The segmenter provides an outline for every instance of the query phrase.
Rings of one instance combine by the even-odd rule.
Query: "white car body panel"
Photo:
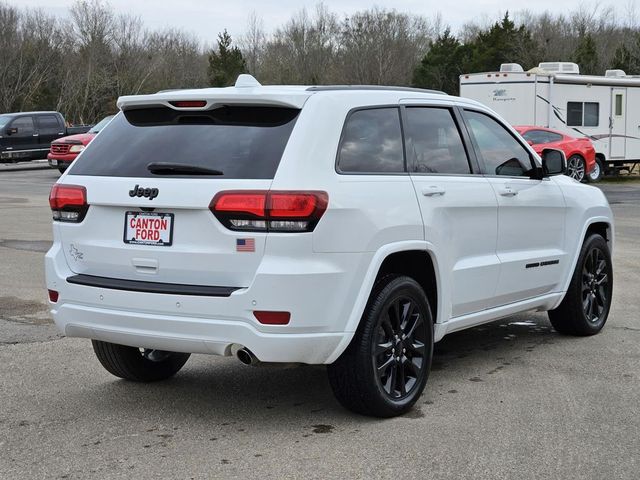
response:
[[[54,245],[45,257],[47,288],[60,292],[58,301],[50,306],[57,327],[65,334],[133,346],[183,352],[230,355],[233,345],[245,346],[264,362],[331,363],[341,355],[356,331],[380,268],[390,254],[415,250],[428,254],[434,268],[437,303],[435,341],[451,332],[527,310],[555,308],[564,296],[589,224],[607,223],[609,244],[613,243],[613,220],[608,204],[599,190],[562,177],[537,180],[476,175],[367,175],[341,174],[336,171],[336,157],[346,115],[354,108],[420,103],[471,107],[494,114],[476,102],[435,94],[388,90],[307,91],[304,87],[247,87],[199,90],[120,98],[120,108],[162,105],[171,107],[169,101],[206,99],[209,105],[233,103],[302,108],[273,180],[259,180],[98,177],[73,175],[73,166],[58,182],[85,186],[90,209],[82,224],[54,223]],[[328,208],[312,233],[249,233],[227,230],[208,209],[210,200],[221,190],[325,190],[330,198]],[[121,237],[125,211],[152,205],[156,210],[176,214],[175,243],[171,248],[124,244]],[[130,280],[238,287],[228,298],[135,292],[72,284],[65,280],[76,273]],[[289,325],[262,325],[253,316],[255,310],[292,312]],[[136,185],[159,188],[158,198],[131,198],[127,192]],[[255,237],[255,252],[235,252],[236,238]],[[551,259],[560,261],[531,273],[524,265]],[[518,190],[517,196],[504,197],[498,192],[506,186]],[[428,195],[435,188],[445,194]]]

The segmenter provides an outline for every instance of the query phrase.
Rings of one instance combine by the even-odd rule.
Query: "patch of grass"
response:
[[[607,176],[602,178],[601,183],[615,183],[619,184],[636,183],[640,183],[640,175],[634,174],[633,175],[623,174],[624,175],[611,176]]]

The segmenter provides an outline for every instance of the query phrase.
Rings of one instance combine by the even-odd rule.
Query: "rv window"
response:
[[[599,103],[595,102],[567,102],[567,126],[599,126]]]
[[[584,121],[583,126],[598,126],[599,122],[599,103],[594,103],[588,102],[584,104]]]
[[[582,126],[583,104],[579,102],[568,102],[567,107],[567,126]]]
[[[622,94],[616,94],[615,99],[615,115],[618,116],[622,116],[623,102],[623,98]]]
[[[445,108],[435,108],[411,107],[406,109],[407,115],[407,138],[411,140],[410,152],[413,154],[415,163],[411,170],[418,173],[467,174],[471,173],[463,142],[450,110]]]

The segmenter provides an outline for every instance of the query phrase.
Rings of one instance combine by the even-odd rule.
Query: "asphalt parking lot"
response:
[[[333,398],[323,367],[276,368],[244,366],[234,359],[195,355],[173,380],[149,385],[133,384],[113,378],[96,362],[89,340],[61,338],[48,318],[42,259],[51,242],[50,211],[46,200],[51,185],[60,175],[54,170],[0,173],[0,479],[53,478],[350,478],[637,479],[640,473],[640,181],[601,185],[612,205],[617,223],[614,300],[609,322],[601,334],[590,338],[563,337],[553,332],[544,313],[523,314],[449,336],[436,346],[433,370],[427,388],[414,411],[403,417],[383,421],[356,416],[342,409]]]

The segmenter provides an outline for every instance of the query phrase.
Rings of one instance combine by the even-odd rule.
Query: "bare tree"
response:
[[[324,4],[320,3],[316,7],[312,15],[304,8],[294,15],[283,27],[276,30],[271,40],[266,43],[264,57],[264,76],[266,81],[272,83],[281,83],[308,84],[325,83],[331,79],[334,74],[334,65],[338,44],[338,24],[336,15],[330,12]]]
[[[238,42],[247,66],[248,71],[253,75],[259,77],[261,72],[262,65],[266,40],[266,36],[264,28],[264,22],[262,18],[257,15],[255,10],[248,15],[247,28],[245,34],[241,36]]]
[[[347,83],[372,84],[385,84],[406,85],[410,83],[415,66],[428,49],[429,41],[433,38],[434,30],[425,18],[377,8],[357,13],[342,22],[340,60],[341,76]]]
[[[78,0],[71,6],[69,19],[54,17],[42,11],[12,7],[0,0],[0,111],[57,109],[73,122],[91,123],[114,111],[117,96],[177,88],[207,87],[207,47],[197,38],[178,29],[147,30],[141,18],[116,13],[106,0]],[[338,15],[319,2],[313,9],[297,11],[286,23],[267,33],[261,18],[254,12],[249,15],[246,31],[237,37],[249,71],[263,83],[302,84],[347,83],[411,85],[414,70],[429,50],[431,41],[448,29],[438,14],[430,18],[378,8],[363,10],[350,16]],[[628,0],[624,11],[597,4],[585,4],[573,11],[557,13],[522,11],[512,17],[527,29],[522,45],[509,45],[525,68],[531,68],[541,61],[553,61],[589,57],[591,71],[600,73],[614,65],[623,66],[629,74],[640,74],[640,27],[636,13],[636,0]],[[465,48],[471,45],[505,13],[492,18],[486,15],[466,23],[457,33],[457,41]]]

